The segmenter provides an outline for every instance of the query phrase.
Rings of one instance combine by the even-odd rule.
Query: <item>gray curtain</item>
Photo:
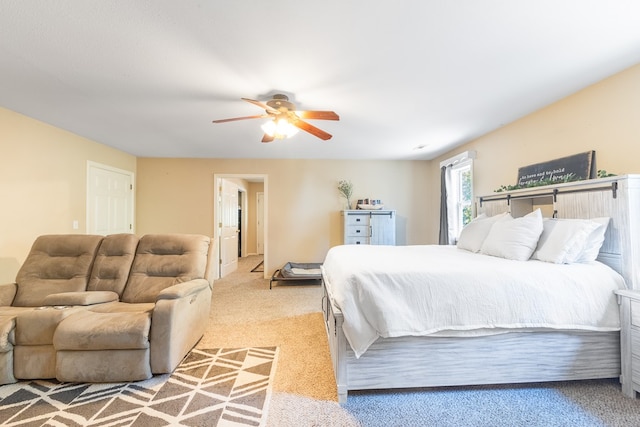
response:
[[[447,196],[447,189],[446,182],[447,166],[441,166],[441,187],[440,210],[440,220],[439,243],[441,245],[449,245],[449,230],[448,219]]]

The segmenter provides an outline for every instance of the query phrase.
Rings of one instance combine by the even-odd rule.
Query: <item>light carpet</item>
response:
[[[156,376],[148,380],[136,382],[101,384],[75,384],[41,380],[25,381],[0,387],[0,423],[4,426],[205,426],[233,427],[265,425],[278,355],[278,347],[262,347],[206,349],[193,349],[172,374]]]
[[[594,380],[485,386],[448,387],[440,388],[369,392],[352,392],[343,408],[356,418],[361,426],[372,427],[405,427],[409,426],[470,427],[619,427],[640,426],[640,400],[623,397],[618,379]]]

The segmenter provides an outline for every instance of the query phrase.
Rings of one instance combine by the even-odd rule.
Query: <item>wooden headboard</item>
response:
[[[476,201],[476,211],[490,216],[504,212],[509,212],[516,218],[540,208],[545,217],[588,219],[602,217],[611,218],[598,259],[620,273],[625,279],[629,288],[640,290],[640,175],[624,175],[605,178],[588,180],[496,193],[486,196],[478,197]]]

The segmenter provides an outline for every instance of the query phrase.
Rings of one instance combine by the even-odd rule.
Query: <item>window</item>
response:
[[[450,221],[450,235],[452,236],[451,243],[456,243],[463,227],[471,221],[472,217],[472,205],[473,201],[472,194],[472,159],[468,159],[451,167],[451,185],[447,192],[451,195],[448,209]]]
[[[446,191],[446,220],[443,224],[443,218],[441,218],[441,230],[445,227],[447,231],[444,241],[441,233],[441,243],[450,244],[455,244],[461,232],[462,228],[470,222],[473,216],[473,161],[476,152],[470,151],[446,160],[441,163],[441,167],[445,167],[444,184]]]

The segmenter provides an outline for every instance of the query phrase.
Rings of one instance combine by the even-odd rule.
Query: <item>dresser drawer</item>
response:
[[[370,223],[370,215],[352,214],[348,214],[346,217],[346,225],[347,227],[352,226],[361,226],[359,225],[368,226]]]
[[[353,225],[351,226],[347,226],[346,231],[346,236],[349,237],[369,237],[370,227],[365,225],[366,226]]]
[[[353,236],[351,237],[346,237],[345,242],[345,244],[349,245],[356,244],[368,245],[370,241],[368,237],[365,236],[361,237]]]

